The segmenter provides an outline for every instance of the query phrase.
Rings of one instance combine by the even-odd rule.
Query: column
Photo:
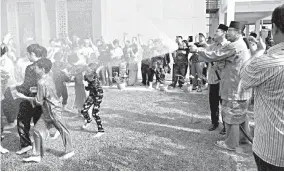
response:
[[[247,24],[246,27],[246,37],[248,37],[250,33],[249,26],[251,25]]]
[[[56,0],[56,36],[59,37],[65,35],[67,32],[69,35],[68,30],[68,22],[67,5],[67,1],[65,0]]]
[[[255,23],[255,32],[259,37],[260,31],[260,26],[261,28],[260,24],[260,20],[257,20]]]
[[[103,36],[105,40],[112,40],[110,39],[111,31],[114,28],[110,28],[111,16],[111,12],[112,14],[110,7],[111,9],[112,1],[110,0],[100,0],[101,2],[101,30],[102,36]]]
[[[94,41],[102,36],[102,5],[101,0],[93,0],[92,3],[92,25],[93,35],[93,39]]]
[[[230,0],[229,2],[228,0],[227,7],[227,22],[226,20],[227,25],[230,25],[230,22],[235,20],[235,0]]]
[[[0,30],[0,37],[2,43],[2,38],[3,40],[2,35],[2,15],[1,13],[0,22],[1,23]],[[2,13],[2,1],[0,0],[0,7]]]
[[[18,2],[10,0],[12,1],[5,1],[8,3],[6,4],[7,10],[7,33],[10,33],[12,38],[14,39],[16,45],[16,49],[19,50],[20,50],[19,30],[18,17],[18,12],[17,3]],[[20,52],[18,50],[16,56],[20,56]]]
[[[225,13],[221,11],[223,9],[220,9],[219,12],[219,24],[225,24]]]
[[[225,14],[223,8],[223,3],[222,5],[223,1],[221,1],[220,6],[218,13],[219,19],[218,23],[221,24],[225,24]]]
[[[36,41],[40,44],[42,44],[42,26],[41,24],[42,20],[41,5],[41,1],[37,1],[39,0],[35,1],[34,1],[35,17],[35,29]]]

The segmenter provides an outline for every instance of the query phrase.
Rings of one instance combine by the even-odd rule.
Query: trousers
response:
[[[35,106],[37,107],[33,108],[30,102],[28,101],[23,101],[20,103],[19,114],[18,112],[17,123],[17,128],[20,139],[20,147],[22,148],[33,145],[32,144],[30,138],[30,132],[29,134],[30,129],[30,125],[32,118],[35,125],[40,118],[42,113],[42,107],[40,106]]]
[[[180,78],[177,76],[175,75],[180,75],[184,77],[186,77],[187,72],[188,68],[188,65],[186,64],[174,64],[173,71],[173,84],[175,87],[178,82],[179,86],[181,86],[185,83],[184,80],[185,79]]]
[[[211,114],[211,120],[212,124],[217,125],[219,124],[219,104],[223,103],[222,102],[221,97],[219,95],[219,83],[217,84],[209,84],[209,102]]]
[[[281,167],[275,166],[266,162],[259,157],[254,153],[253,153],[257,167],[258,171],[284,171],[284,167]]]
[[[62,105],[67,105],[68,95],[67,88],[66,84],[61,82],[56,82],[55,80],[55,85],[56,91],[58,98],[62,97],[63,101],[62,100]]]
[[[65,148],[65,153],[69,153],[73,150],[72,145],[71,136],[69,131],[65,125],[59,120],[59,116],[57,114],[61,112],[58,110],[52,110],[49,104],[45,102],[44,104],[45,108],[43,113],[42,118],[40,118],[34,128],[34,133],[33,131],[34,137],[35,155],[37,156],[41,156],[41,158],[44,154],[44,142],[46,139],[48,132],[49,129],[53,126],[58,130],[62,138],[63,144]]]
[[[88,115],[88,111],[93,105],[92,115],[94,118],[96,122],[98,127],[98,131],[100,132],[104,132],[104,128],[103,130],[101,119],[99,115],[100,104],[102,103],[103,95],[103,91],[101,90],[99,90],[97,94],[91,93],[90,94],[87,98],[83,106],[83,109],[81,111],[82,114],[89,124],[92,121],[89,114]]]

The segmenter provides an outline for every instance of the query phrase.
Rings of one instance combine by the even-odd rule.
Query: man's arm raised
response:
[[[191,46],[190,51],[193,52],[198,52],[196,53],[200,56],[198,58],[200,62],[214,62],[218,61],[225,60],[230,57],[234,56],[236,53],[236,51],[234,47],[229,44],[230,45],[228,45],[217,51],[210,51],[203,48],[204,49],[200,49],[198,48],[194,45]]]

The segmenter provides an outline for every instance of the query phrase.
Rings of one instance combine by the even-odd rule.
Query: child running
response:
[[[38,88],[36,97],[27,97],[21,93],[17,93],[17,97],[31,101],[33,105],[36,104],[40,104],[42,107],[43,113],[41,117],[34,127],[33,135],[34,137],[34,155],[30,157],[22,159],[25,162],[35,162],[39,163],[44,154],[43,147],[43,143],[48,135],[48,129],[50,129],[52,125],[59,131],[62,137],[63,143],[65,147],[65,152],[61,159],[67,159],[73,156],[74,152],[72,146],[70,133],[64,124],[60,121],[58,116],[61,112],[61,104],[56,94],[55,86],[52,78],[48,74],[52,68],[52,64],[50,60],[45,58],[42,58],[35,63],[35,71],[37,75],[38,80],[37,84]]]
[[[88,111],[93,105],[92,116],[94,117],[97,124],[98,129],[98,133],[94,136],[96,137],[100,137],[104,132],[99,114],[100,103],[101,104],[102,103],[103,95],[103,90],[100,84],[98,76],[98,70],[96,70],[98,65],[94,63],[90,63],[92,64],[89,64],[85,75],[84,78],[84,80],[88,82],[88,86],[84,88],[88,91],[89,91],[89,95],[86,100],[81,111],[82,114],[86,120],[86,123],[81,127],[84,129],[86,129],[90,124],[92,120],[90,117],[90,114],[89,116]]]

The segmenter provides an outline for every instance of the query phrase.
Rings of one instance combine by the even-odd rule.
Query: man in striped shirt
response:
[[[248,141],[246,140],[240,140],[240,124],[248,134],[249,129],[248,124],[248,120],[246,111],[247,103],[251,96],[251,90],[241,90],[240,85],[240,78],[239,71],[241,67],[246,61],[250,59],[251,55],[243,39],[242,34],[245,28],[245,24],[240,22],[232,21],[230,24],[227,34],[228,41],[232,42],[231,43],[217,51],[208,51],[200,50],[193,46],[191,47],[191,51],[196,52],[197,50],[199,60],[207,62],[225,61],[225,66],[222,70],[220,85],[220,93],[222,100],[222,116],[225,123],[226,131],[226,139],[223,141],[217,141],[216,146],[229,150],[234,151],[239,146],[239,142]]]
[[[275,44],[275,45],[268,50],[267,54],[261,56],[257,56],[246,62],[240,71],[241,81],[241,87],[245,89],[254,88],[255,94],[255,103],[254,107],[255,119],[255,127],[253,145],[253,151],[258,170],[263,171],[272,171],[277,170],[284,171],[284,4],[275,9],[272,15],[272,32]]]

